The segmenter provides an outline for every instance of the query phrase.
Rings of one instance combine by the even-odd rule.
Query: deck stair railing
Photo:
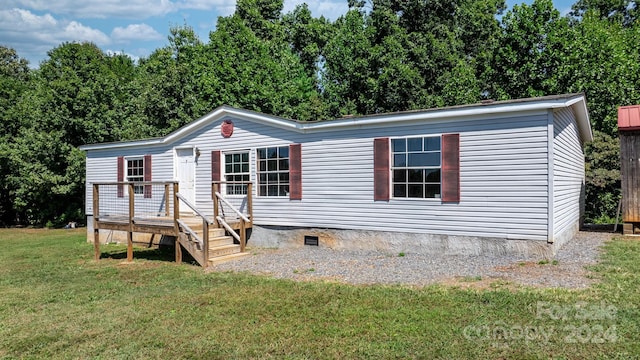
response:
[[[187,240],[191,240],[192,245],[187,241],[180,241],[185,246],[195,246],[196,248],[191,253],[197,253],[201,254],[200,259],[196,258],[200,265],[205,267],[208,266],[209,256],[209,226],[213,224],[213,222],[208,220],[206,215],[203,213],[183,195],[177,192],[176,197],[185,205],[191,209],[197,218],[201,219],[202,229],[202,235],[200,236],[194,226],[181,219],[177,215],[176,221],[184,234],[186,235]]]
[[[245,251],[247,236],[247,229],[252,226],[252,182],[229,182],[221,181],[219,182],[212,182],[212,196],[214,203],[214,221],[216,226],[224,228],[232,236],[239,242],[240,246],[241,252]],[[240,188],[245,189],[244,196],[240,196],[241,209],[246,208],[246,214],[231,203],[226,197],[221,194],[221,185],[232,186],[236,189]]]

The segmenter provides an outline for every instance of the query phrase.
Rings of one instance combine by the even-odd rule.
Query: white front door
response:
[[[179,183],[179,193],[183,195],[188,201],[195,205],[195,163],[194,148],[185,148],[183,149],[176,149],[176,176]],[[192,212],[192,210],[182,202],[180,204],[180,212]]]

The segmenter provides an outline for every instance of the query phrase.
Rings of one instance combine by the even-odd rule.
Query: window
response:
[[[249,157],[249,152],[240,152],[236,153],[225,153],[225,167],[226,193],[228,195],[243,195],[247,194],[247,184],[250,180]]]
[[[289,146],[283,146],[281,147],[273,147],[257,149],[258,167],[258,196],[289,196]]]
[[[143,158],[131,158],[127,160],[127,171],[126,182],[140,182],[144,181],[144,163]],[[134,194],[144,194],[144,186],[140,185],[134,185]]]
[[[441,198],[441,141],[440,137],[416,137],[414,138],[391,139],[392,155],[392,181],[393,197],[400,198]]]

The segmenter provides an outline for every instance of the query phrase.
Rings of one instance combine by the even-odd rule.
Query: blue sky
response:
[[[0,4],[0,45],[15,48],[19,55],[30,61],[31,67],[37,67],[40,62],[45,59],[47,51],[66,41],[91,41],[107,52],[123,52],[135,59],[148,56],[154,49],[167,45],[170,26],[187,24],[193,27],[203,41],[207,41],[209,31],[214,29],[218,17],[232,14],[235,8],[235,0],[2,0]],[[284,12],[290,11],[303,2],[307,2],[314,16],[322,15],[333,20],[347,11],[347,0],[284,0]],[[554,0],[555,7],[565,15],[575,1],[571,0]],[[506,2],[510,6],[523,1],[510,0]]]

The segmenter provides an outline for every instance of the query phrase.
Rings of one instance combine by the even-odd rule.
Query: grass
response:
[[[171,261],[171,253],[137,248],[133,264],[123,264],[124,246],[102,246],[104,260],[92,261],[92,246],[86,243],[83,230],[36,230],[0,229],[0,358],[67,358],[130,359],[204,358],[209,359],[260,358],[319,359],[328,358],[425,358],[536,359],[632,358],[640,353],[640,241],[620,239],[607,244],[600,264],[593,269],[600,283],[588,290],[539,289],[495,286],[484,290],[439,286],[416,288],[396,286],[354,286],[325,282],[298,282],[241,274],[206,272],[192,265],[177,265]]]

